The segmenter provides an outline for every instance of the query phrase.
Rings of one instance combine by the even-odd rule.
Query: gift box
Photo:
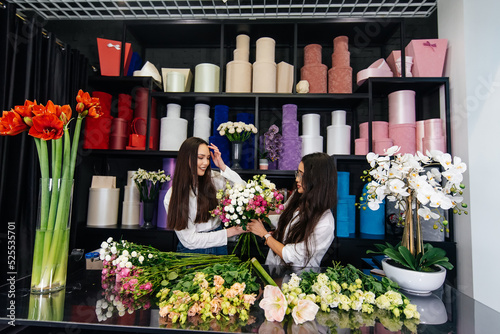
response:
[[[413,57],[413,64],[412,73],[414,77],[442,77],[447,48],[447,39],[420,39],[418,40],[413,40],[406,46],[405,51],[406,55]]]
[[[120,65],[121,49],[122,43],[118,41],[112,40],[107,39],[97,38],[98,49],[100,66],[101,74],[103,76],[120,76]],[[124,61],[123,65],[124,71],[123,73],[127,74],[132,54],[132,49],[130,43],[126,43],[125,50]]]
[[[127,150],[144,150],[146,145],[146,135],[132,134],[129,137],[129,146],[126,147]],[[151,150],[153,147],[153,138],[154,137],[150,136],[149,147]]]
[[[111,130],[111,126],[113,118],[111,117],[101,116],[103,117],[95,118],[86,117],[85,122],[85,126],[83,148],[86,149],[109,149],[109,138]]]

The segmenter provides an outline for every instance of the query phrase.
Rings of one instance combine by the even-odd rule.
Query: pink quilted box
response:
[[[419,39],[417,40],[413,40],[406,46],[405,51],[406,55],[413,57],[413,64],[412,73],[414,77],[442,77],[447,49],[447,39]]]

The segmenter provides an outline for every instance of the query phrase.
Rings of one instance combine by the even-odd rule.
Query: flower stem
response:
[[[61,180],[59,197],[58,201],[56,217],[50,244],[48,254],[44,256],[41,271],[42,271],[40,285],[41,289],[52,286],[57,282],[53,279],[66,275],[65,271],[58,274],[57,271],[65,268],[66,264],[62,266],[58,266],[57,259],[61,252],[67,252],[66,245],[69,234],[65,234],[68,227],[68,220],[70,212],[72,198],[71,193],[73,181],[70,177],[72,175],[68,161],[70,161],[71,145],[68,128],[64,128],[63,172],[63,176]],[[57,283],[64,284],[64,280]]]
[[[252,258],[251,261],[252,264],[257,271],[262,277],[267,284],[274,286],[278,286],[274,280],[271,277],[264,269],[256,258]]]
[[[38,154],[40,165],[41,174],[40,193],[40,205],[39,220],[40,226],[37,226],[35,234],[35,240],[33,256],[32,275],[32,285],[36,285],[40,282],[43,259],[44,242],[48,219],[50,202],[49,193],[49,172],[48,157],[47,142],[38,138],[34,138]]]
[[[44,243],[43,258],[47,258],[52,240],[54,226],[55,224],[57,210],[59,199],[60,187],[59,180],[61,172],[62,154],[62,137],[60,139],[53,141],[52,154],[52,185],[49,215],[47,225],[47,231],[45,234]]]
[[[69,179],[73,179],[74,177],[74,172],[76,164],[76,159],[78,150],[79,142],[80,135],[83,118],[80,113],[77,119],[73,136],[73,140],[71,150],[70,170]]]

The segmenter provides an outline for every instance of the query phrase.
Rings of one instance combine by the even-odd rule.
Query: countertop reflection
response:
[[[288,322],[279,323],[267,322],[263,311],[256,305],[251,309],[249,320],[243,321],[234,317],[207,320],[203,321],[199,318],[191,317],[183,324],[174,324],[159,316],[159,309],[149,299],[137,300],[121,300],[108,289],[102,288],[100,271],[96,270],[87,271],[81,270],[69,275],[67,289],[48,295],[38,295],[30,294],[29,289],[30,278],[26,277],[16,281],[16,294],[15,299],[10,298],[8,284],[0,287],[0,320],[2,324],[21,325],[37,328],[47,327],[78,328],[81,332],[90,331],[111,331],[154,332],[163,331],[180,332],[261,333],[374,333],[378,334],[411,332],[426,333],[488,333],[494,328],[500,328],[500,314],[447,285],[427,296],[406,294],[415,305],[422,316],[419,324],[409,324],[392,318],[383,314],[369,315],[354,311],[348,312],[337,310],[327,313],[319,312],[314,322],[308,322],[298,326]],[[279,282],[286,279],[292,271],[279,267],[268,267],[271,276]]]

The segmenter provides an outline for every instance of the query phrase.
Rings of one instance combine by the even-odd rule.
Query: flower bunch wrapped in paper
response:
[[[269,223],[268,214],[273,211],[278,214],[284,209],[283,202],[283,194],[277,191],[275,184],[269,181],[265,175],[256,175],[245,184],[239,184],[231,187],[228,183],[225,190],[219,190],[217,197],[219,201],[219,205],[211,212],[212,216],[219,216],[225,227],[240,226],[245,230],[248,223],[253,219],[262,219]],[[260,254],[260,249],[254,234],[250,233],[240,235],[238,243],[235,248],[235,252],[241,244],[241,255],[249,257],[250,252],[250,244],[252,239]]]
[[[355,311],[370,314],[378,309],[388,311],[392,317],[399,319],[414,319],[418,321],[420,316],[415,305],[411,304],[408,298],[397,291],[398,285],[385,277],[380,282],[372,276],[367,275],[350,265],[344,267],[338,264],[327,269],[325,273],[317,273],[312,271],[304,272],[300,275],[292,274],[290,280],[282,285],[281,290],[277,287],[269,285],[265,287],[263,299],[260,303],[260,307],[264,309],[267,321],[283,321],[286,314],[292,314],[295,325],[314,320],[318,311],[329,312],[334,309],[345,311]]]
[[[242,321],[248,320],[250,307],[254,304],[259,286],[251,272],[251,266],[248,262],[237,265],[233,264],[217,264],[184,276],[172,287],[162,289],[158,294],[160,310],[160,316],[173,323],[178,322],[182,324],[186,322],[188,318],[200,316],[202,321],[225,318],[236,316]]]
[[[180,277],[192,272],[191,266],[197,268],[203,268],[216,263],[239,263],[240,261],[233,255],[220,256],[200,254],[184,254],[172,252],[162,252],[152,247],[140,245],[123,240],[119,242],[109,238],[101,244],[100,257],[103,262],[103,267],[101,279],[102,287],[107,290],[113,284],[115,291],[122,300],[137,299],[147,296],[154,296],[160,289],[173,283]]]

